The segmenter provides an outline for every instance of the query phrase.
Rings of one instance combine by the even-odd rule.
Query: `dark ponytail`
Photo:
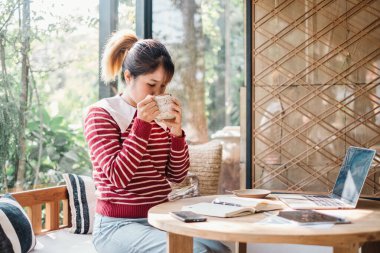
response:
[[[123,31],[120,31],[113,35],[107,43],[103,54],[102,63],[102,79],[106,82],[113,81],[120,72],[120,69],[124,73],[127,69],[129,71],[132,77],[136,78],[141,75],[152,73],[160,66],[162,66],[165,72],[164,84],[170,82],[174,73],[174,65],[170,56],[167,50],[163,44],[156,40],[151,39],[139,40],[137,38],[134,34]],[[122,73],[121,77],[123,81],[125,81]]]
[[[108,41],[105,47],[103,54],[101,65],[102,73],[101,75],[103,80],[106,82],[114,81],[118,74],[119,74],[125,57],[134,44],[139,40],[134,34],[123,31],[119,31],[112,36]]]

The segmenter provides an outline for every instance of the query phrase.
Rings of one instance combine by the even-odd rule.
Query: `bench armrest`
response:
[[[68,194],[66,186],[58,186],[52,187],[12,193],[11,194],[25,209],[31,221],[33,228],[35,234],[39,234],[65,227],[71,226],[71,215],[68,198]],[[60,220],[60,214],[62,210],[63,218]],[[45,214],[43,218],[43,208],[45,208]],[[45,221],[44,226],[43,225],[43,220]]]

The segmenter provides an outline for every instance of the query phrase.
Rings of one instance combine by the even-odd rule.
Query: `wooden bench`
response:
[[[66,186],[58,186],[56,187],[51,187],[14,193],[11,193],[14,198],[25,208],[32,224],[34,233],[37,235],[37,244],[32,252],[41,253],[49,253],[53,252],[58,253],[74,253],[78,252],[97,253],[92,243],[92,237],[90,234],[80,235],[69,232],[69,228],[71,225],[71,209],[70,211],[68,192]]]
[[[47,232],[71,226],[71,215],[68,197],[68,192],[66,186],[57,186],[55,187],[51,187],[14,193],[11,195],[24,207],[25,207],[32,224],[35,235],[43,234]],[[60,213],[63,213],[63,217],[60,219]],[[43,212],[43,206],[45,206],[45,212]]]

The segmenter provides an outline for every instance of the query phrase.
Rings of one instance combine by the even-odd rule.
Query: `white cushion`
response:
[[[68,228],[64,228],[66,229],[62,229],[50,232],[44,235],[37,236],[37,244],[32,252],[41,253],[77,253],[81,252],[86,253],[97,253],[92,243],[92,235],[88,234],[76,234],[70,233]]]
[[[74,174],[63,174],[63,177],[66,183],[67,188],[69,197],[69,201],[71,212],[71,222],[72,226],[70,232],[77,234],[88,234],[92,233],[95,214],[96,199],[95,192],[95,186],[92,178],[87,176],[82,176]]]

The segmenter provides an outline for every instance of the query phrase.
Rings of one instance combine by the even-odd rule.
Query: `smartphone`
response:
[[[191,211],[180,211],[176,212],[170,212],[170,216],[171,215],[176,218],[184,222],[203,222],[207,220],[207,218],[201,215],[195,213]]]

